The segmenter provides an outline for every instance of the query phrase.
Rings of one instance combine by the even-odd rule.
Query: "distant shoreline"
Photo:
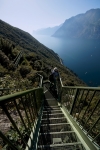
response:
[[[59,58],[61,65],[65,65],[63,63],[63,61],[59,56],[58,54],[57,54]]]

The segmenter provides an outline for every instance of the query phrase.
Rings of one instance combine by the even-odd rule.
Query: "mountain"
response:
[[[36,30],[34,30],[32,35],[34,36],[34,34],[43,35],[51,35],[55,33],[62,25],[61,23],[61,25],[53,27],[44,28]]]
[[[55,51],[51,50],[42,44],[28,33],[22,30],[12,26],[8,24],[1,20],[0,21],[0,36],[7,39],[11,40],[16,46],[19,46],[25,49],[26,50],[37,53],[38,54],[42,57],[47,58],[51,58],[51,57],[56,60],[56,59],[59,60],[59,59],[56,53],[53,52]]]
[[[42,75],[44,79],[44,80],[48,80],[48,78],[51,72],[52,67],[56,66],[59,70],[61,76],[62,76],[64,86],[65,85],[86,85],[84,82],[79,79],[75,73],[74,73],[69,69],[62,65],[61,65],[59,57],[54,51],[48,48],[42,44],[33,37],[28,33],[24,31],[10,25],[1,20],[0,21],[0,80],[0,88],[5,88],[18,89],[26,89],[31,88],[35,86],[37,81],[35,78],[37,74],[37,73]],[[17,68],[15,65],[15,59],[16,61],[18,57],[22,52],[23,54],[19,62]]]
[[[63,24],[52,36],[56,37],[65,38],[75,38],[90,39],[100,39],[100,10],[99,8],[97,9],[92,9],[88,11],[84,14],[80,14],[76,16],[70,18],[66,20],[65,21]]]

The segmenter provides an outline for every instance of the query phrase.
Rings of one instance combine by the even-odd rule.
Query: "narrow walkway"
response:
[[[39,138],[38,145],[38,150],[84,150],[84,149],[81,143],[77,137],[75,133],[72,129],[71,126],[62,112],[59,106],[58,107],[57,99],[53,97],[55,96],[49,91],[48,92],[48,88],[45,87],[44,90],[45,95],[45,99],[43,113],[41,123]]]

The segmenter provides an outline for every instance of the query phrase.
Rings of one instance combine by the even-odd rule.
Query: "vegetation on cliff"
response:
[[[6,23],[2,21],[0,21],[0,79],[1,85],[0,83],[0,88],[12,88],[16,87],[18,89],[26,89],[34,87],[35,83],[35,78],[37,73],[43,75],[44,79],[44,80],[48,80],[48,77],[50,73],[52,67],[58,67],[60,74],[63,80],[63,84],[66,85],[85,85],[72,71],[64,66],[60,63],[58,55],[52,50],[51,50],[42,44],[40,43],[33,37],[29,34],[17,28],[13,27]],[[17,68],[14,63],[16,58],[20,52],[23,52],[23,54],[19,62]]]

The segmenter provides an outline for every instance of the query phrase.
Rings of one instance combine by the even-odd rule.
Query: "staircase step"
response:
[[[43,111],[43,114],[51,114],[63,112],[59,109],[57,110],[47,110]]]
[[[42,111],[51,111],[49,110],[53,111],[58,110],[62,110],[58,107],[49,107],[51,108],[46,107],[42,109],[44,110]]]
[[[71,127],[69,123],[61,123],[57,124],[47,124],[41,125],[40,132],[44,132],[42,133],[47,132],[58,132],[67,131],[71,131]]]
[[[59,108],[58,104],[57,106],[52,106],[44,105],[44,108]]]
[[[38,146],[38,150],[42,150],[40,149],[45,150],[84,150],[83,146],[82,146],[81,142],[76,142],[72,143],[68,143],[56,144],[46,145],[42,145]]]
[[[57,113],[53,114],[43,114],[42,119],[51,118],[55,118],[64,117],[64,114],[62,113]]]
[[[65,117],[60,117],[62,118],[54,118],[42,119],[41,122],[43,124],[50,124],[63,123],[67,123],[67,121]]]
[[[76,142],[80,141],[78,140],[74,131],[65,131],[67,132],[63,131],[65,132],[56,132],[44,133],[40,133],[39,138],[39,143],[37,144],[42,145],[40,144],[45,145],[55,144],[70,143]]]

